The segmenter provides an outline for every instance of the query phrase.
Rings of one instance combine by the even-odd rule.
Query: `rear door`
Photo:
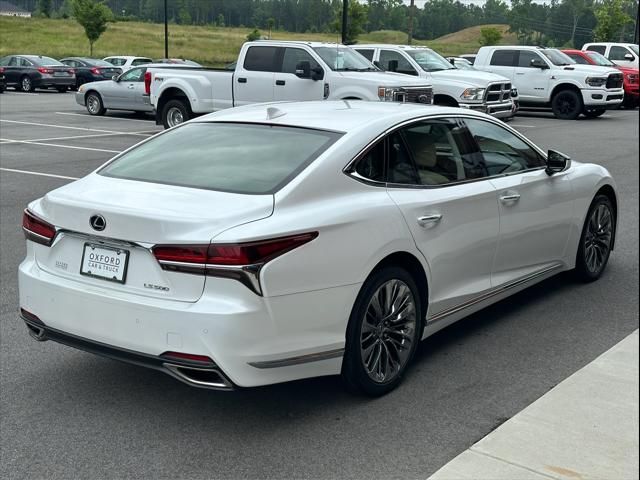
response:
[[[513,82],[518,89],[519,96],[521,101],[542,102],[548,98],[548,93],[550,78],[549,69],[545,69],[531,66],[531,62],[535,60],[541,62],[545,65],[549,65],[537,52],[529,50],[519,50],[518,55],[517,65],[514,69],[514,78]]]
[[[563,260],[570,232],[573,207],[573,195],[568,171],[548,176],[545,171],[546,162],[543,156],[520,137],[496,123],[479,119],[464,119],[483,156],[483,163],[490,178],[490,182],[495,188],[500,214],[500,233],[493,266],[492,281],[494,287],[515,281],[559,265]]]
[[[401,210],[418,248],[424,256],[429,266],[431,282],[429,286],[430,294],[429,318],[434,320],[447,314],[457,307],[491,289],[491,271],[498,238],[499,219],[495,188],[485,177],[485,172],[478,167],[479,154],[462,123],[454,119],[435,119],[417,122],[393,133],[388,138],[388,193]]]
[[[234,105],[239,106],[248,104],[273,101],[274,97],[275,79],[275,73],[279,68],[278,62],[279,48],[274,46],[259,46],[255,45],[247,48],[246,52],[242,60],[242,64],[238,64],[234,77],[233,84]]]
[[[493,51],[489,60],[489,65],[482,69],[484,70],[501,75],[511,80],[515,87],[520,88],[517,84],[514,71],[518,61],[518,51],[509,49],[498,49]]]
[[[321,68],[319,64],[311,54],[305,50],[301,48],[288,47],[284,48],[280,47],[279,52],[282,59],[279,71],[275,73],[274,94],[273,99],[277,101],[282,100],[291,100],[302,101],[319,100],[323,99],[324,91],[324,82],[321,80],[314,80],[311,78],[301,78],[295,73],[300,71],[301,67],[301,62],[308,62],[312,71],[315,69]]]

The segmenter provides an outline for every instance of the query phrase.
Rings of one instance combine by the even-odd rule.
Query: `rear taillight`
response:
[[[5,72],[5,68],[4,67],[0,67],[0,73],[4,73]]]
[[[73,75],[75,75],[76,71],[75,69],[69,69],[68,72],[69,73]]]
[[[90,69],[90,72],[96,75],[100,75],[102,74],[102,70],[96,67],[94,67]]]
[[[52,243],[56,233],[55,227],[47,222],[37,217],[27,209],[25,209],[23,215],[22,227],[26,238],[32,241],[49,247]]]
[[[144,85],[145,93],[146,95],[150,95],[151,80],[151,72],[147,71],[146,71],[144,75]]]
[[[50,74],[54,73],[54,70],[49,68],[41,67],[40,67],[36,70],[42,74]]]
[[[318,237],[318,232],[310,232],[285,237],[233,244],[185,245],[156,245],[152,249],[154,255],[164,270],[176,271],[186,273],[196,273],[219,277],[233,278],[242,282],[257,293],[261,295],[261,289],[258,278],[260,269],[271,260],[305,244]]]

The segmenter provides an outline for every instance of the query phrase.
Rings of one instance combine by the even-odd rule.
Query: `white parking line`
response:
[[[12,92],[6,91],[2,94],[15,95],[30,95],[35,96],[40,95],[37,93],[17,92],[16,91]]]
[[[75,113],[65,112],[54,112],[57,114],[62,115],[79,116],[87,118],[92,118],[98,120],[98,119],[117,120],[127,121],[142,122],[149,124],[152,122],[150,120],[136,119],[121,118],[117,117],[112,117],[104,116],[96,117],[86,114]]]
[[[121,153],[121,151],[84,147],[65,145],[47,143],[32,141],[21,140],[5,139],[1,139],[6,145],[11,144],[22,144],[33,145],[54,147],[72,149],[77,149],[82,150],[102,152],[111,153]]]
[[[30,142],[37,142],[59,140],[66,140],[83,139],[105,137],[116,136],[120,135],[129,136],[141,136],[148,137],[154,135],[156,132],[151,133],[147,132],[139,132],[123,133],[117,132],[119,133],[105,133],[101,134],[81,135],[73,136],[57,137],[53,137],[33,139],[24,139],[21,141]],[[2,140],[8,143],[12,142],[9,140]]]
[[[0,167],[0,171],[5,171],[9,172],[27,174],[32,175],[49,177],[56,178],[72,180],[77,180],[79,177],[73,177],[60,175],[52,174],[37,172],[15,169]]]
[[[11,120],[0,119],[0,122],[12,123],[17,124],[48,127],[54,128],[69,129],[86,131],[90,131],[104,133],[120,134],[124,134],[127,132],[123,132],[110,130],[94,129],[86,127],[77,127],[58,125],[30,122]]]

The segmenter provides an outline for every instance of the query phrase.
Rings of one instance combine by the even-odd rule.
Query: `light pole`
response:
[[[346,44],[347,40],[347,35],[348,13],[348,0],[343,0],[342,22],[342,34],[341,38],[343,44]]]
[[[168,49],[168,19],[167,4],[167,0],[164,0],[164,42],[165,58],[169,58]]]

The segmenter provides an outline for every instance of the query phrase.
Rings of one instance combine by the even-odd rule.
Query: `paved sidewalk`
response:
[[[639,337],[638,330],[557,386],[433,474],[428,480],[526,480],[554,479],[571,480],[591,479],[622,480],[637,480],[639,475]]]

